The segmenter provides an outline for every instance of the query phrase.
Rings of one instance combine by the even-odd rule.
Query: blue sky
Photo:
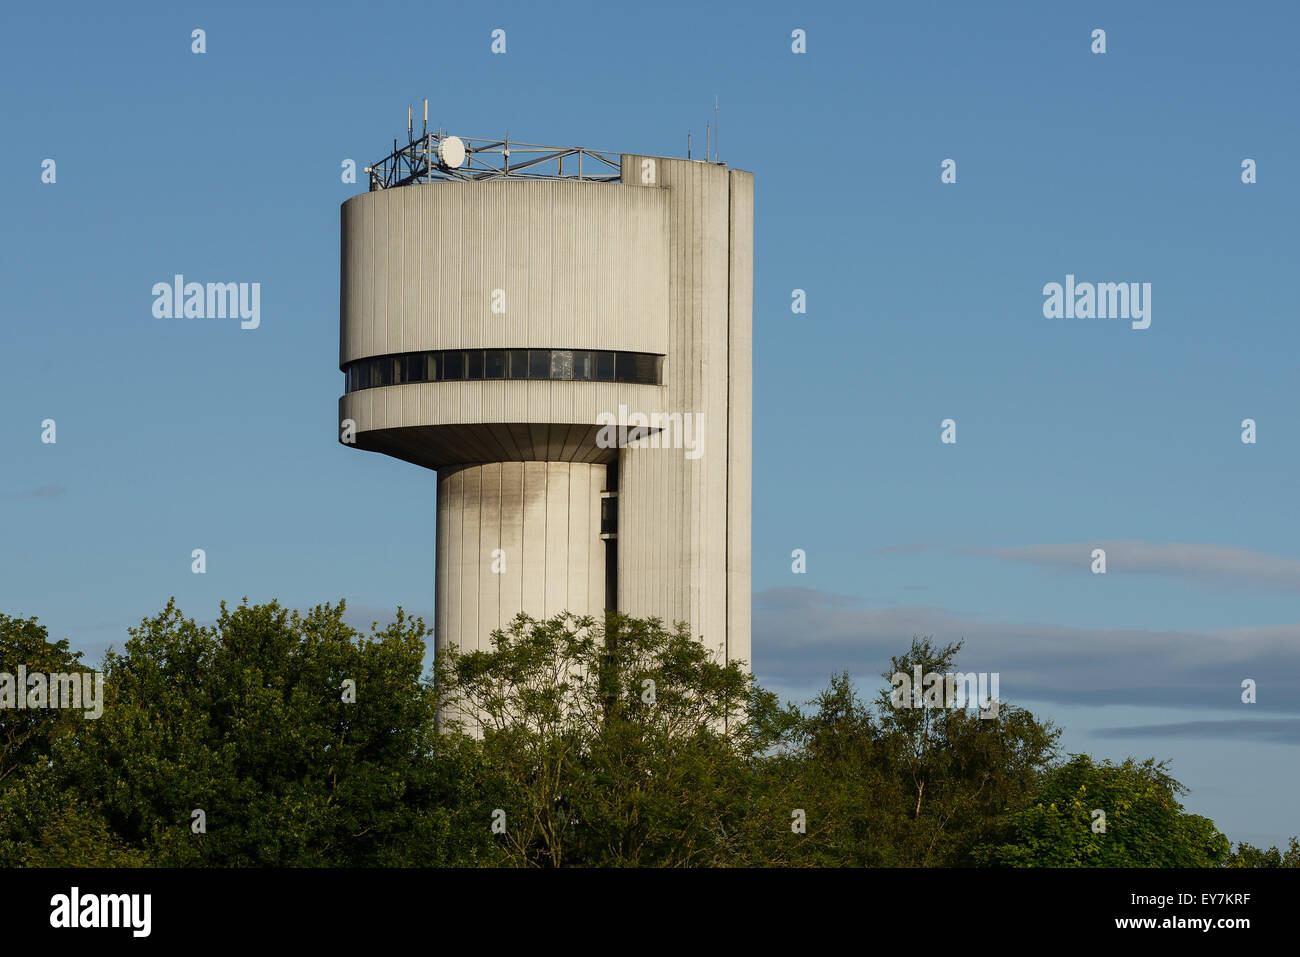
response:
[[[358,621],[389,617],[397,604],[432,618],[434,475],[337,445],[338,204],[363,188],[339,181],[342,160],[376,161],[401,133],[406,106],[429,96],[432,121],[457,134],[682,156],[688,131],[699,150],[719,96],[722,160],[755,173],[754,667],[763,683],[801,699],[842,667],[869,685],[915,633],[965,642],[963,667],[1001,673],[1002,696],[1062,723],[1065,747],[1104,756],[1170,757],[1192,807],[1237,839],[1277,844],[1299,830],[1292,796],[1300,782],[1300,441],[1294,277],[1300,192],[1295,5],[1003,3],[595,5],[255,2],[6,9],[0,63],[4,132],[0,424],[0,611],[36,617],[94,657],[174,594],[185,613],[208,621],[223,597],[305,606],[346,596]],[[154,319],[150,287],[178,272],[196,280],[261,282],[261,327]],[[1117,319],[1044,319],[1042,287],[1069,274],[1081,281],[1152,283],[1152,326],[1140,331]],[[1108,548],[1107,574],[1090,573],[1091,548]],[[1240,703],[1242,679],[1259,681],[1258,704]],[[190,574],[190,551],[207,550],[207,575]],[[792,289],[807,290],[808,314],[790,312]],[[940,443],[942,419],[957,420],[957,444]],[[192,29],[207,31],[207,54],[190,53]],[[40,443],[43,419],[57,420],[57,444]],[[791,573],[792,549],[807,550],[807,574]],[[492,29],[506,29],[507,53],[490,53]],[[1241,443],[1242,419],[1257,420],[1258,442]],[[807,31],[807,54],[790,52],[793,29]],[[1092,29],[1106,30],[1106,53],[1090,52]],[[1256,161],[1258,183],[1241,183],[1244,158]],[[957,183],[939,182],[946,158],[957,161]],[[41,183],[43,159],[57,161],[57,182]]]

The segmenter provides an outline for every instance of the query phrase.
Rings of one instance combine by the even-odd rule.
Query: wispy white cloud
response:
[[[1102,738],[1140,738],[1178,737],[1227,739],[1248,742],[1300,744],[1300,719],[1272,719],[1244,720],[1218,720],[1126,726],[1098,729],[1092,732],[1092,736]]]
[[[887,546],[876,549],[876,554],[917,554],[934,548],[934,545],[927,543],[906,543],[897,545]]]
[[[1042,544],[1015,547],[954,549],[960,553],[984,555],[1015,562],[1079,569],[1083,572],[1089,572],[1093,548],[1102,548],[1106,552],[1107,574],[1130,573],[1171,576],[1206,582],[1300,591],[1300,559],[1258,552],[1227,545],[1180,543],[1160,543],[1126,540],[1103,540],[1082,543]]]
[[[966,640],[957,663],[966,670],[1000,672],[1003,697],[1011,701],[1035,700],[1094,705],[1135,705],[1300,712],[1300,623],[1206,631],[1167,631],[1115,628],[1079,628],[1050,623],[992,621],[931,606],[867,607],[841,595],[824,596],[812,589],[782,588],[755,594],[753,620],[754,667],[761,681],[789,687],[821,687],[832,673],[844,670],[874,688],[889,665],[889,656],[904,653],[913,635],[931,636],[938,644]],[[1258,704],[1241,704],[1241,681],[1256,680]]]
[[[65,496],[68,492],[67,487],[59,484],[48,484],[37,488],[8,494],[4,498],[15,499],[26,499],[30,498],[50,500]]]

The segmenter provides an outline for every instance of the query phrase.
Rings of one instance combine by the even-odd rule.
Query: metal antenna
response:
[[[687,155],[688,161],[691,157],[691,135],[688,131],[687,142]]]
[[[408,142],[413,142],[413,108],[408,105]]]
[[[423,121],[421,146],[424,156],[425,172],[431,172],[434,158],[428,134],[428,99],[426,96],[423,100]]]
[[[715,161],[718,157],[718,146],[717,142],[718,136],[718,98],[715,93],[715,108],[714,131],[714,153]]]

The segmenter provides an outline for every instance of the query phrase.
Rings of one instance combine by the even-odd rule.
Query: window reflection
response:
[[[572,364],[573,380],[590,380],[593,376],[592,352],[584,350],[575,350],[572,354],[573,358]]]
[[[569,350],[551,350],[550,378],[557,380],[568,380],[573,378],[573,353]]]

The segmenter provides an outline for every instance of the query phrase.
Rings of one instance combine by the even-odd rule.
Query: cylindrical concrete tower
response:
[[[597,615],[606,609],[688,623],[704,642],[734,660],[750,657],[750,578],[752,175],[714,163],[470,140],[427,133],[371,168],[371,190],[342,204],[340,364],[347,381],[339,406],[341,442],[437,470],[436,643],[477,650],[521,610],[539,618],[563,611]]]

